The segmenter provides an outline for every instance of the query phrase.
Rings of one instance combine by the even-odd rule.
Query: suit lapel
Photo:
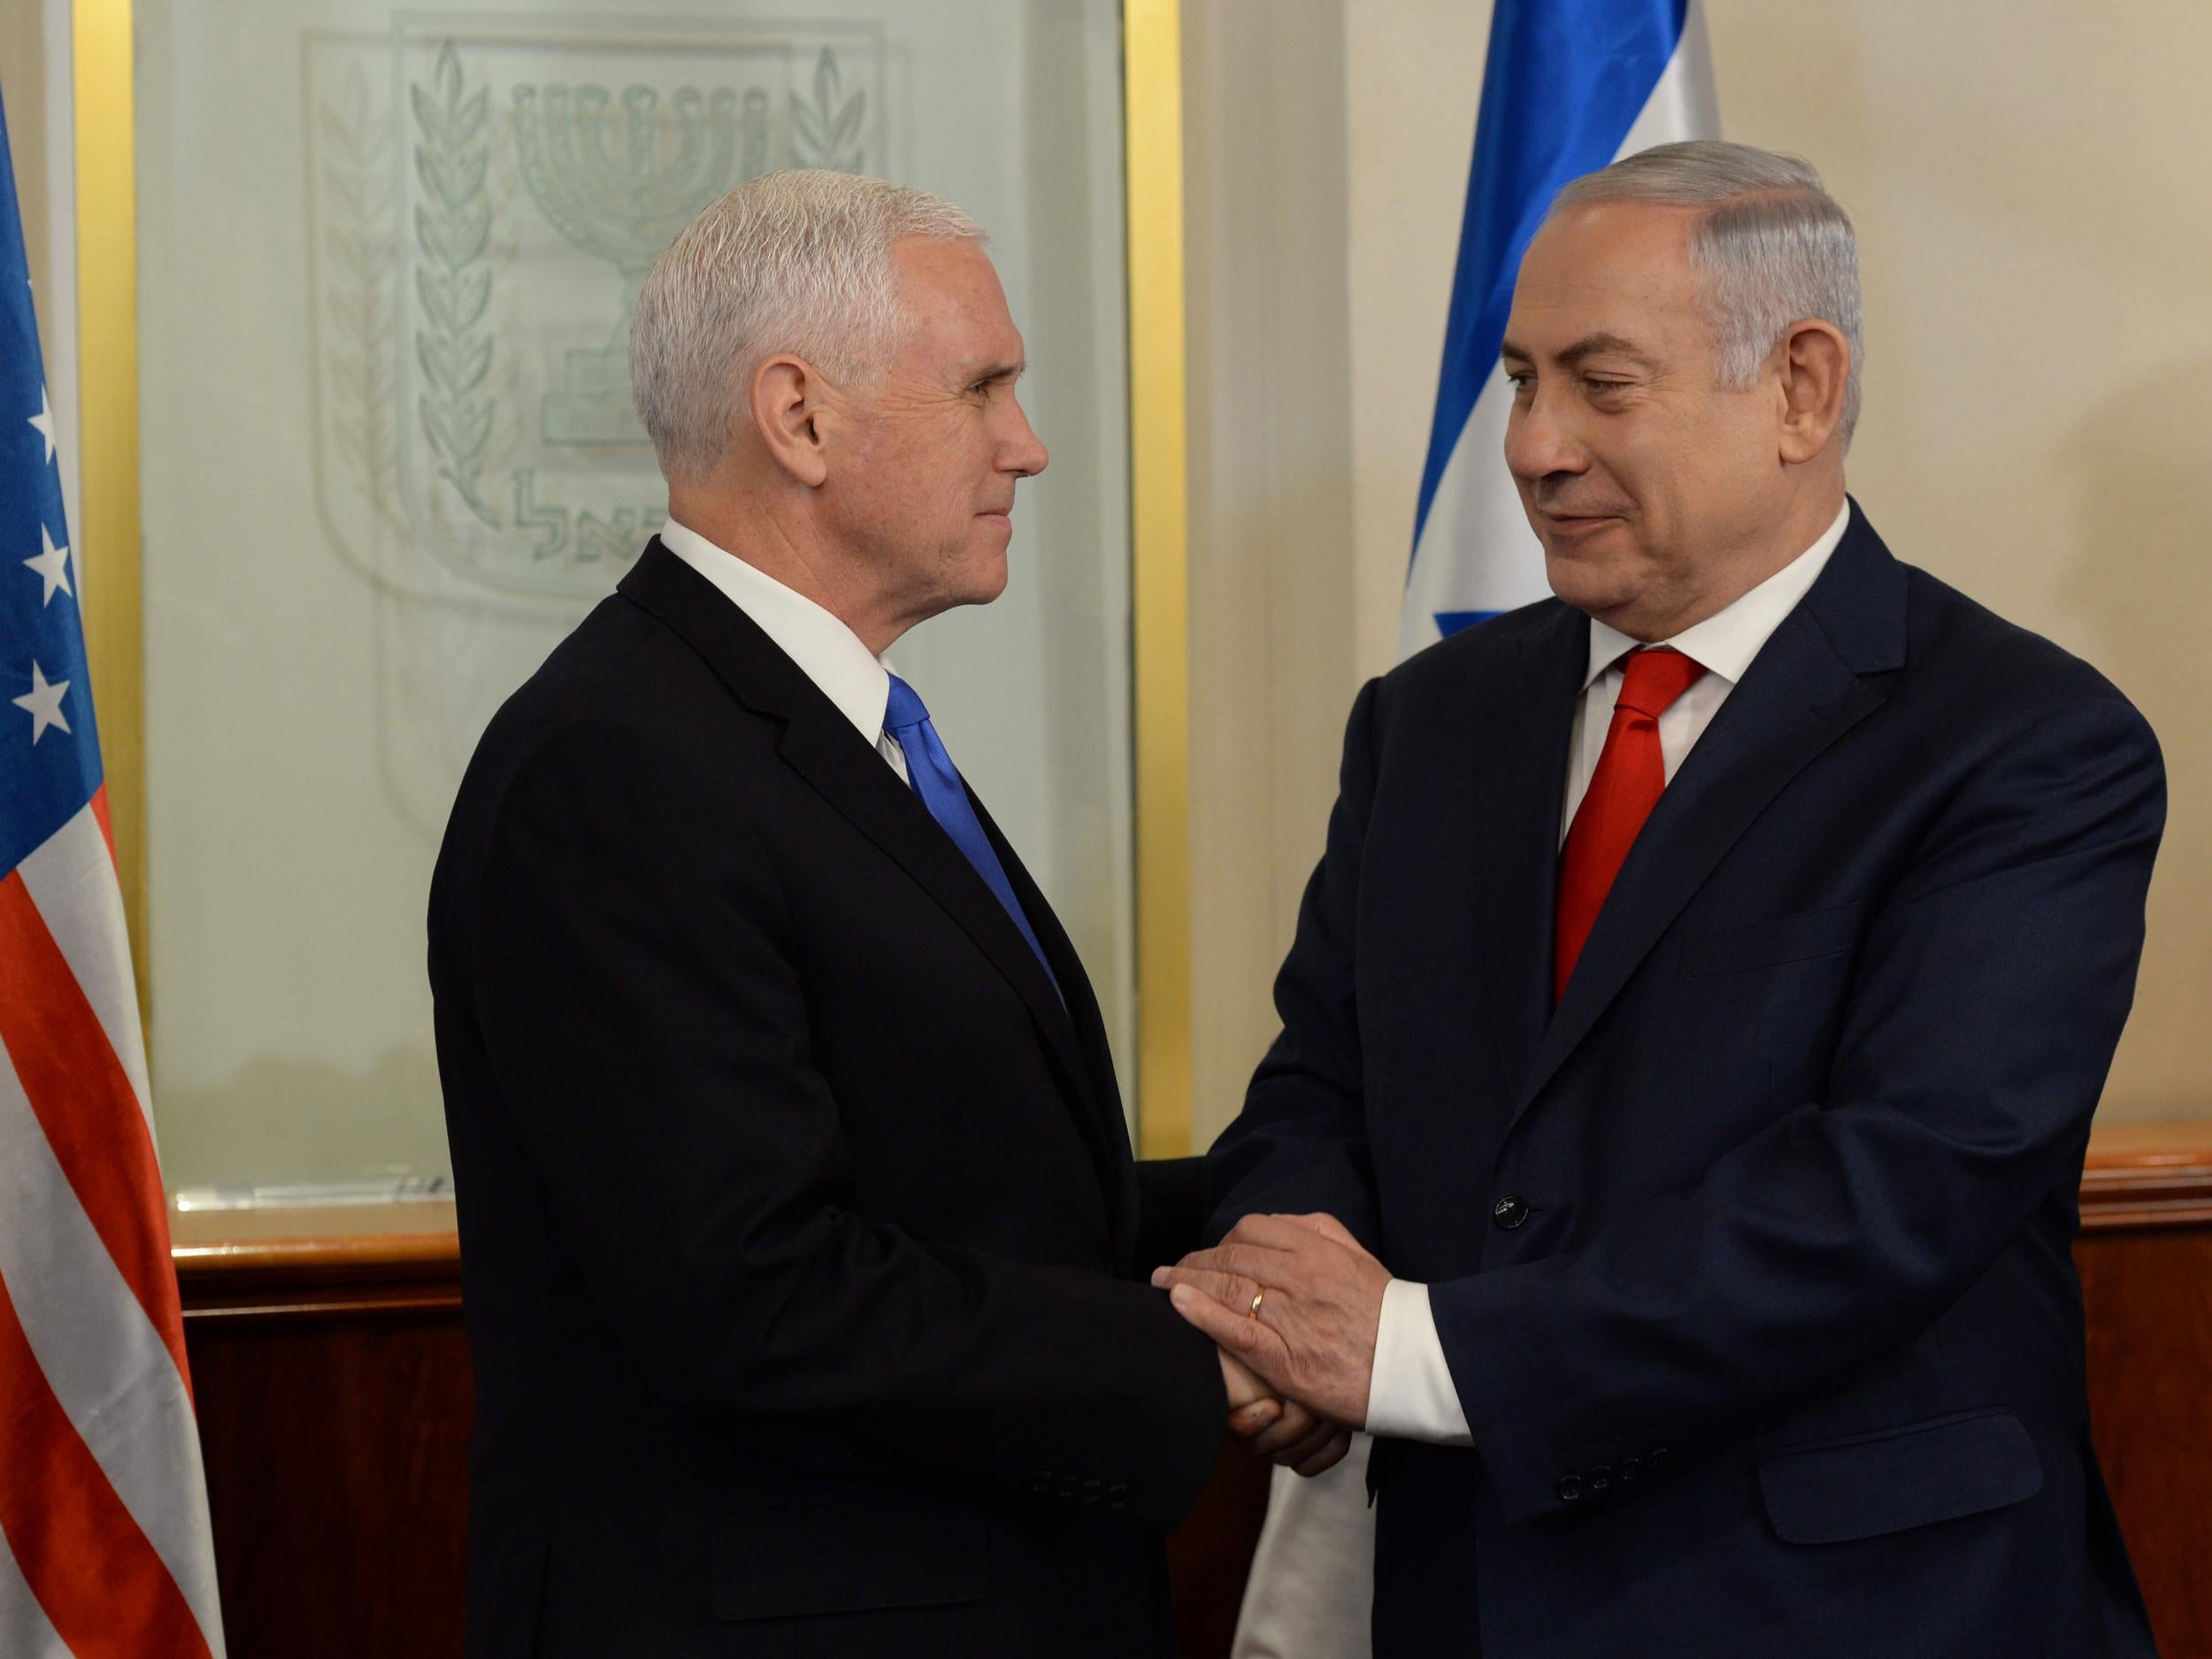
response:
[[[950,837],[836,708],[741,610],[655,539],[618,589],[684,638],[746,705],[785,719],[780,752],[786,762],[851,824],[903,868],[957,923],[1024,999],[1042,1034],[1089,1137],[1095,1110],[1068,1011],[1011,918]]]
[[[1888,696],[1887,673],[1903,664],[1904,575],[1854,505],[1851,524],[1819,580],[1770,638],[1671,782],[1627,856],[1518,1092],[1514,1118],[1517,1119],[1624,987],[1626,981],[1745,830],[1801,770]]]
[[[1132,1166],[1133,1157],[1102,1016],[1081,960],[1056,913],[972,789],[970,798],[1046,955],[1065,1002],[1064,1011],[1081,1056],[1088,1112],[1083,1123],[1109,1196],[1117,1251],[1133,1244],[1139,1219],[1139,1195]]]
[[[1507,1095],[1517,1094],[1549,1016],[1550,973],[1560,818],[1573,720],[1587,654],[1587,619],[1566,606],[1554,603],[1536,612],[1506,671],[1511,679],[1471,698],[1481,712],[1470,715],[1490,757],[1471,775],[1479,781],[1475,798],[1463,802],[1476,907],[1474,933],[1484,962],[1485,1005],[1490,1011]]]
[[[811,702],[794,708],[780,749],[786,760],[858,829],[899,864],[940,903],[998,969],[1025,1002],[1076,1094],[1087,1110],[1090,1102],[1069,1016],[1042,966],[996,896],[911,788],[902,784],[879,755],[861,740],[841,714],[818,692]]]

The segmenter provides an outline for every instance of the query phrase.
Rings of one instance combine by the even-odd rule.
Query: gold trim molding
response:
[[[142,614],[138,436],[133,23],[130,0],[74,0],[72,26],[79,373],[81,523],[75,527],[88,664],[96,696],[104,774],[142,1019],[150,1023]]]
[[[1148,1157],[1179,1156],[1192,1150],[1192,1069],[1189,799],[1188,626],[1182,129],[1179,0],[1125,0],[1124,17],[1134,647],[1139,1151]]]

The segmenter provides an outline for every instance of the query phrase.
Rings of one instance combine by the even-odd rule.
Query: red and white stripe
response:
[[[219,1659],[224,1652],[204,1479],[150,1110],[144,1054],[103,795],[0,881],[0,1655]]]

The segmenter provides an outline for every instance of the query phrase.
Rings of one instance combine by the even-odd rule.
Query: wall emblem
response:
[[[634,299],[651,260],[700,208],[743,179],[790,165],[889,173],[887,50],[876,26],[683,25],[441,19],[412,21],[381,37],[314,33],[306,37],[308,204],[319,505],[337,549],[388,592],[580,601],[603,594],[665,515],[664,490],[629,396],[626,341]]]

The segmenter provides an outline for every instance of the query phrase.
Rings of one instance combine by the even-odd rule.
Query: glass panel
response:
[[[881,0],[872,19],[847,4],[602,5],[588,19],[524,7],[429,12],[365,0],[141,0],[138,104],[152,1053],[165,1164],[178,1187],[442,1176],[447,1167],[425,980],[423,918],[430,865],[460,771],[491,710],[626,568],[664,511],[665,495],[626,396],[626,311],[647,262],[695,211],[739,179],[786,165],[869,171],[942,192],[984,222],[1033,368],[1024,397],[1056,460],[1020,496],[1010,589],[997,604],[929,623],[894,649],[960,762],[1048,892],[1093,972],[1119,1053],[1133,1060],[1125,367],[1118,13],[1097,0]]]

